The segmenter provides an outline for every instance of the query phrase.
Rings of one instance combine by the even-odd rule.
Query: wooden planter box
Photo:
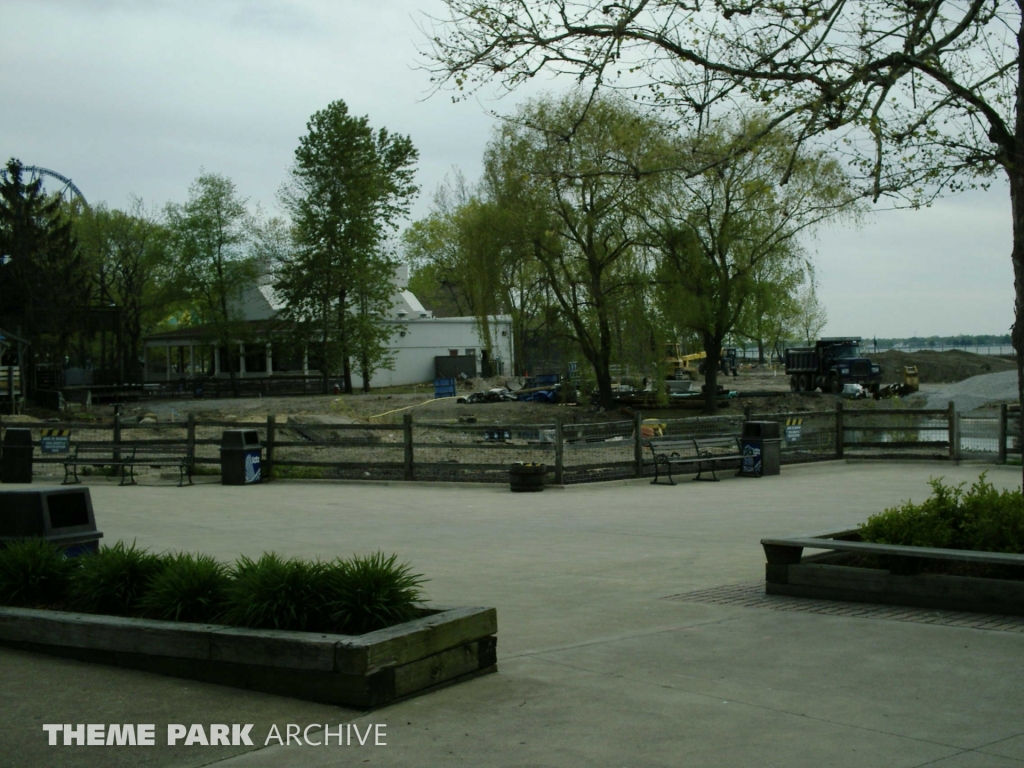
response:
[[[857,602],[892,604],[963,611],[1024,615],[1024,581],[920,573],[927,560],[1024,567],[1024,555],[863,543],[855,529],[781,539],[763,539],[762,543],[766,556],[766,593]],[[845,552],[880,557],[886,568],[854,567],[837,563]],[[803,556],[803,549],[827,550],[822,554]]]
[[[0,645],[259,691],[342,706],[369,709],[479,675],[496,671],[496,611],[492,608],[455,608],[434,610],[420,618],[397,626],[357,636],[241,628],[15,608],[0,608]]]

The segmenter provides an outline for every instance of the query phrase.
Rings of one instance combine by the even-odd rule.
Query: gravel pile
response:
[[[981,408],[993,402],[1016,400],[1018,395],[1017,372],[1014,370],[975,376],[946,386],[929,396],[925,408],[936,409],[946,408],[950,401],[954,402],[956,409],[960,412],[967,412]]]

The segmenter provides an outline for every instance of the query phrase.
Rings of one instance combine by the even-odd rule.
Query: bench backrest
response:
[[[702,449],[715,448],[738,449],[739,445],[739,438],[736,436],[709,436],[707,437],[698,437],[694,438],[694,443],[698,450]]]
[[[74,444],[74,451],[70,456],[77,458],[93,457],[110,459],[115,451],[119,451],[122,460],[134,455],[135,447],[134,443],[124,443],[118,444],[94,442],[79,442]]]
[[[655,438],[645,441],[654,455],[658,455],[681,450],[687,450],[700,454],[714,450],[733,452],[738,452],[740,448],[739,436],[713,435],[700,437],[671,437]]]
[[[662,437],[664,438],[653,438],[644,442],[656,453],[684,448],[688,448],[692,449],[694,445],[692,438]]]

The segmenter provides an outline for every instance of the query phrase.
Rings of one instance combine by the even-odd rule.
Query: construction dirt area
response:
[[[455,422],[472,420],[480,424],[549,424],[559,419],[568,424],[619,421],[632,415],[628,409],[603,409],[585,402],[576,405],[513,401],[466,404],[454,398],[434,399],[432,385],[425,384],[395,392],[208,399],[145,399],[124,404],[123,417],[133,420],[180,421],[193,412],[199,420],[262,422],[272,413],[280,421],[321,421],[325,423],[399,423],[406,413],[421,422]],[[908,396],[877,401],[870,399],[844,399],[844,407],[857,409],[914,408],[944,408],[951,399],[961,411],[999,407],[1001,403],[1017,401],[1015,366],[1011,359],[956,351],[911,353],[891,352],[870,355],[883,369],[883,383],[899,383],[904,366],[917,366],[921,392]],[[816,393],[791,393],[786,373],[778,367],[741,365],[738,377],[719,376],[719,383],[738,395],[723,402],[722,413],[741,413],[748,405],[754,413],[767,414],[835,410],[838,395]],[[105,422],[113,418],[113,405],[78,407],[63,415],[36,409],[17,417],[4,416],[2,421],[94,420]],[[459,386],[459,397],[500,387],[516,390],[523,386],[522,379],[501,378],[464,380]],[[703,415],[696,398],[687,409],[645,410],[644,414],[676,419]]]

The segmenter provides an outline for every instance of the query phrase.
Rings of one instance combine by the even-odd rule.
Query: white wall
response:
[[[473,349],[477,357],[477,370],[479,374],[481,351],[490,346],[492,362],[500,360],[503,364],[505,375],[511,375],[513,368],[511,320],[508,316],[498,316],[491,319],[490,328],[492,339],[490,345],[483,343],[474,318],[429,318],[404,322],[404,337],[398,331],[392,336],[391,346],[395,359],[394,370],[378,370],[371,379],[371,387],[399,386],[432,381],[435,377],[434,356],[449,356],[451,350],[457,350],[459,355],[464,355],[468,349]]]

